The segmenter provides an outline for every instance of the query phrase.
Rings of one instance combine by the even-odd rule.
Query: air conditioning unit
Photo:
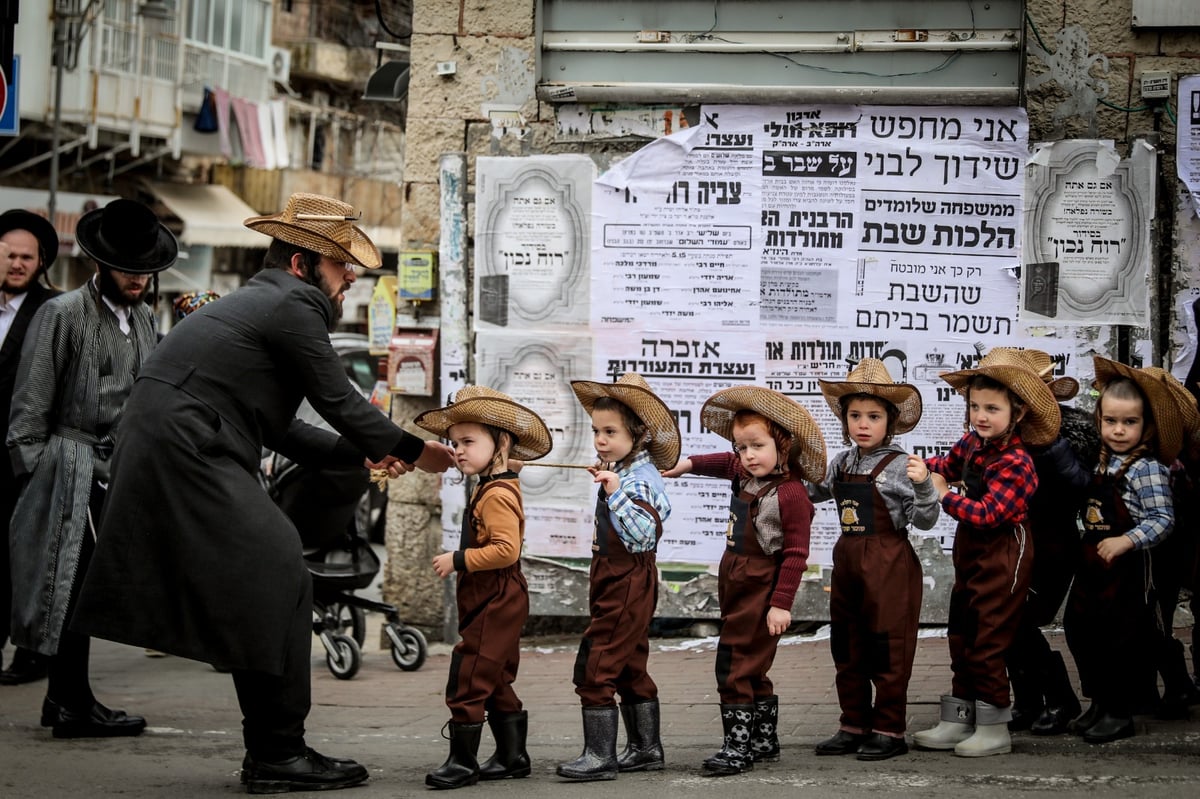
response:
[[[291,51],[285,48],[270,47],[269,56],[269,67],[271,76],[274,81],[281,84],[287,85],[290,77]]]

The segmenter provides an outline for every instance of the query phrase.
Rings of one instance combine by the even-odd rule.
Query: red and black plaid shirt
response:
[[[993,441],[985,441],[972,431],[962,437],[947,455],[927,459],[926,464],[930,471],[939,473],[951,483],[963,480],[967,458],[976,471],[982,471],[984,487],[983,496],[978,500],[954,493],[948,493],[942,500],[942,508],[951,517],[962,523],[978,528],[985,529],[1024,522],[1027,515],[1028,504],[1038,485],[1036,473],[1032,458],[1021,444],[1018,432],[1013,434],[1002,449]],[[998,454],[985,468],[983,462]]]

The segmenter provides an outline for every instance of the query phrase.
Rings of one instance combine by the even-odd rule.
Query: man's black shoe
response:
[[[246,786],[248,793],[255,794],[282,793],[292,791],[341,789],[366,781],[369,775],[366,768],[352,760],[328,758],[307,747],[305,753],[282,761],[258,761],[247,754],[243,762],[241,780]]]
[[[909,750],[904,738],[884,735],[880,733],[871,733],[857,750],[857,759],[861,761],[879,761],[906,754]]]
[[[1133,736],[1135,732],[1135,725],[1130,717],[1122,717],[1110,715],[1106,713],[1099,718],[1083,735],[1083,741],[1092,744],[1102,744]]]
[[[18,685],[44,679],[47,675],[47,661],[46,657],[22,648],[18,648],[9,666],[0,672],[0,685]]]
[[[41,726],[51,727],[53,736],[59,738],[106,737],[123,737],[139,735],[146,727],[145,719],[139,716],[131,716],[120,710],[112,710],[96,701],[89,709],[76,711],[69,709],[47,698],[42,705]]]

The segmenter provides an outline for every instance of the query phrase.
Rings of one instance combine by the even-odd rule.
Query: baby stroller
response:
[[[425,663],[428,645],[421,631],[402,623],[396,606],[354,595],[354,591],[368,587],[379,572],[380,562],[367,539],[367,529],[359,531],[355,512],[371,484],[366,469],[307,469],[276,453],[265,458],[261,472],[264,485],[278,506],[288,515],[299,531],[313,585],[313,629],[325,649],[327,667],[336,678],[347,680],[353,678],[362,664],[362,647],[366,637],[366,611],[383,613],[387,622],[383,628],[390,641],[393,662],[402,670],[415,671]]]

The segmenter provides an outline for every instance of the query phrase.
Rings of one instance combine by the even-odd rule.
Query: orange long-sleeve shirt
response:
[[[514,477],[502,481],[511,485],[515,492],[500,488],[489,489],[474,506],[475,536],[474,545],[455,554],[456,567],[471,572],[504,568],[518,562],[522,549],[525,521],[521,491],[519,481]]]

